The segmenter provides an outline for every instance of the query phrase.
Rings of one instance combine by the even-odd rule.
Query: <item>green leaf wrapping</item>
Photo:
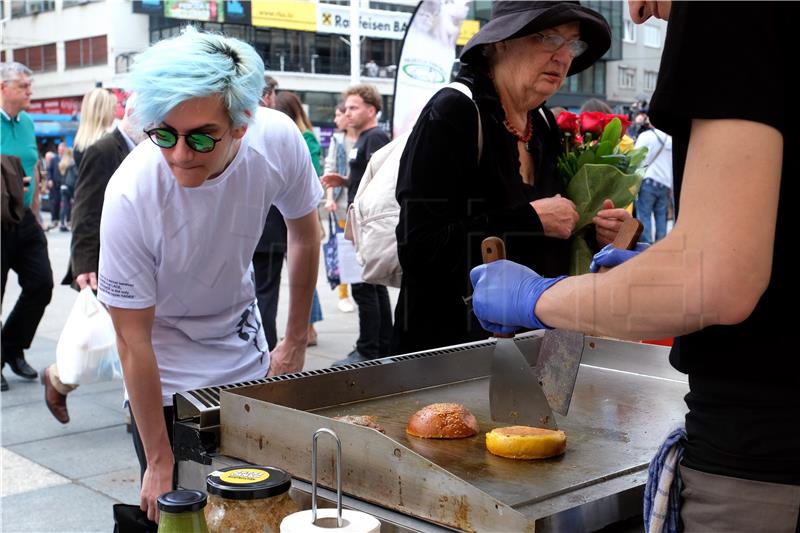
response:
[[[571,264],[571,274],[578,274],[587,272],[593,254],[586,243],[585,234],[580,233],[591,223],[593,218],[602,207],[603,201],[608,198],[612,200],[615,207],[626,207],[633,202],[638,191],[641,181],[641,172],[626,174],[615,167],[610,165],[587,164],[579,169],[567,186],[567,195],[575,204],[580,218],[573,233],[573,238]]]
[[[591,228],[587,227],[572,235],[570,243],[570,262],[569,275],[579,275],[588,273],[590,264],[593,257],[594,253],[587,241],[587,234]]]

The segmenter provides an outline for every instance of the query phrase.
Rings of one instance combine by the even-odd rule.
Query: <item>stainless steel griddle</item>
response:
[[[344,485],[351,506],[365,505],[408,517],[407,531],[426,531],[438,526],[469,531],[593,530],[640,513],[647,464],[665,435],[684,418],[683,396],[688,390],[685,377],[669,368],[665,348],[588,337],[569,416],[557,416],[559,427],[567,433],[567,454],[545,461],[517,461],[494,456],[485,449],[485,432],[497,426],[489,417],[488,386],[493,341],[485,341],[332,369],[313,371],[246,385],[185,393],[176,397],[177,417],[192,424],[204,417],[207,426],[218,433],[218,450],[208,450],[216,462],[220,456],[253,463],[270,464],[286,469],[298,480],[309,480],[311,435],[321,426],[335,430],[343,441]],[[478,419],[482,433],[469,439],[435,440],[412,438],[405,433],[406,419],[422,406],[438,402],[462,402]],[[346,414],[374,415],[387,434],[330,419]],[[541,336],[532,333],[515,340],[533,366]],[[321,483],[333,487],[332,448],[321,447]],[[183,461],[178,465],[184,479],[200,479],[196,472],[199,461]],[[216,395],[219,399],[218,411],[213,405]]]

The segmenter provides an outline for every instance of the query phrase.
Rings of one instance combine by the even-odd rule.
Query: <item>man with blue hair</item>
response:
[[[132,419],[134,443],[142,470],[141,507],[153,521],[158,519],[156,497],[172,489],[174,459],[171,448],[172,394],[184,390],[244,381],[303,369],[308,320],[319,260],[317,205],[323,195],[305,144],[295,125],[282,113],[257,107],[264,85],[264,63],[252,47],[238,40],[187,29],[179,36],[155,44],[139,56],[131,75],[132,89],[139,95],[133,118],[143,126],[153,143],[144,142],[131,152],[108,183],[100,230],[99,300],[107,304],[114,323]],[[283,212],[288,230],[288,264],[290,283],[289,317],[285,337],[270,354],[256,303],[251,260],[269,209],[274,204]]]

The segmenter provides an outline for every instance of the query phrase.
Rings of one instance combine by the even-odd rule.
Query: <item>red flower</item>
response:
[[[579,128],[578,116],[576,114],[566,111],[564,111],[557,116],[556,119],[559,129],[565,132],[576,133],[580,131]]]
[[[631,123],[627,116],[618,114],[611,114],[609,115],[604,115],[603,128],[614,118],[618,118],[621,122],[621,134],[623,137],[626,133],[627,129]]]
[[[607,122],[605,119],[606,115],[612,118],[608,118],[609,122],[613,117],[600,112],[582,112],[580,116],[581,131],[584,133],[592,133],[596,135],[601,135],[604,127]]]

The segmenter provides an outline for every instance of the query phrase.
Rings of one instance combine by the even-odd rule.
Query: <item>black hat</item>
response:
[[[460,58],[463,63],[473,63],[479,60],[481,46],[528,35],[569,22],[579,22],[581,39],[588,44],[588,49],[582,54],[574,59],[567,74],[572,75],[589,67],[609,49],[611,44],[611,32],[607,22],[602,15],[591,9],[581,6],[579,2],[527,1],[494,0],[491,18],[468,42],[462,50]]]

